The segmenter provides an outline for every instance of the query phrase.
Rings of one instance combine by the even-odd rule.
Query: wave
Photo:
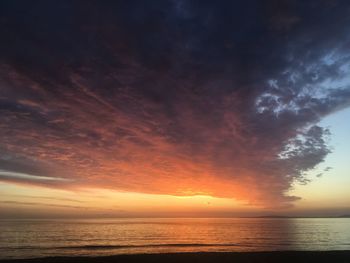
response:
[[[238,244],[228,244],[202,243],[170,243],[166,243],[164,244],[157,244],[135,245],[90,245],[68,246],[48,247],[40,246],[36,246],[14,247],[7,247],[4,249],[83,249],[96,250],[117,249],[140,248],[151,248],[174,247],[226,247],[241,246]]]
[[[239,246],[236,244],[210,244],[194,243],[190,244],[186,243],[185,244],[177,243],[175,244],[157,244],[137,245],[89,245],[79,246],[63,247],[59,247],[66,249],[66,248],[79,249],[109,249],[128,248],[139,248],[166,247],[207,247],[228,246]]]

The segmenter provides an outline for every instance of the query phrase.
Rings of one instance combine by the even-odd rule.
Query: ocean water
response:
[[[85,220],[19,220],[15,221],[5,220],[0,221],[0,259],[17,258],[26,258],[52,256],[94,256],[139,253],[193,252],[206,251],[265,251],[288,250],[350,250],[350,219],[345,218],[321,219],[273,218],[227,218],[223,219],[211,218],[172,218],[162,219],[107,219]]]

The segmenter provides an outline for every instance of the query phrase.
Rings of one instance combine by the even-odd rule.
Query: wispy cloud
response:
[[[46,196],[40,196],[22,195],[6,195],[6,197],[12,198],[35,199],[50,200],[57,201],[70,202],[85,203],[86,201],[79,200],[70,198],[54,197]]]
[[[60,181],[67,182],[72,181],[72,180],[64,178],[55,177],[39,176],[30,174],[15,172],[10,171],[0,170],[0,179],[4,180],[8,179],[9,180],[20,180],[37,181]]]
[[[17,205],[34,206],[42,206],[55,207],[66,208],[83,209],[93,209],[90,207],[77,206],[58,204],[47,203],[35,202],[25,202],[19,201],[3,200],[5,201],[0,201],[0,204],[12,204]]]

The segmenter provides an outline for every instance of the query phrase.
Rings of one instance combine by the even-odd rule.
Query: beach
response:
[[[255,263],[272,263],[283,262],[290,263],[294,262],[301,263],[324,263],[328,262],[337,263],[350,263],[350,251],[286,251],[284,252],[226,252],[218,253],[214,252],[210,253],[179,253],[157,254],[144,254],[124,255],[93,257],[51,257],[30,259],[0,260],[0,263],[72,263],[110,263],[114,262],[147,263],[168,262],[166,263],[184,262],[182,263],[193,262],[203,263],[216,262]]]

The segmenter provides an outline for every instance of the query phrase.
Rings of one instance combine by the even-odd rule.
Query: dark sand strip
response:
[[[285,263],[323,263],[327,262],[334,263],[350,263],[350,251],[317,251],[287,251],[285,252],[248,252],[206,253],[181,253],[159,254],[148,254],[122,255],[98,257],[53,257],[32,259],[12,260],[0,260],[0,263],[22,263],[26,262],[31,263],[109,263],[115,262],[142,263],[156,263],[160,262],[173,263],[177,262],[190,263],[207,263],[212,262],[219,263],[223,262],[242,263]]]

